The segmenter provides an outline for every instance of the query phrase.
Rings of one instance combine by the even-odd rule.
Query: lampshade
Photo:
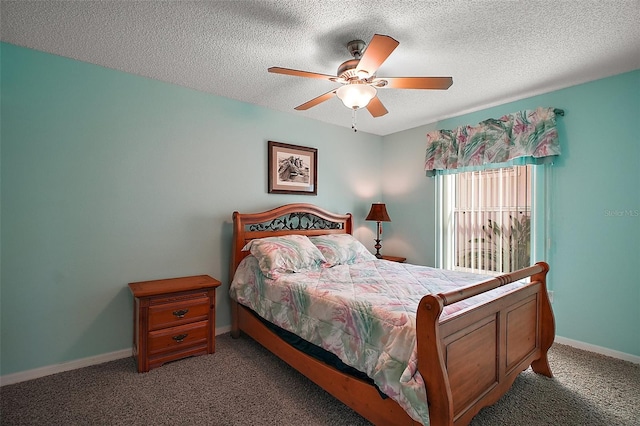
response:
[[[373,203],[370,211],[365,220],[369,221],[386,222],[390,222],[391,220],[387,212],[385,203]]]
[[[341,86],[337,89],[336,94],[348,108],[355,109],[366,107],[372,98],[376,96],[377,90],[370,85],[358,83],[352,83]]]

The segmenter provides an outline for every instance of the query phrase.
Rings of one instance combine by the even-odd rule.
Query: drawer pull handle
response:
[[[186,333],[184,334],[182,334],[174,336],[173,335],[172,339],[177,342],[175,343],[180,343],[189,335]]]
[[[189,309],[183,309],[179,310],[173,311],[173,315],[177,317],[178,318],[183,318],[189,311]]]

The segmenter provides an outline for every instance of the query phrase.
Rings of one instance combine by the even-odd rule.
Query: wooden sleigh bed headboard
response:
[[[241,214],[237,211],[233,213],[233,237],[230,273],[232,278],[239,264],[249,253],[241,249],[253,239],[283,235],[297,234],[309,236],[342,233],[352,234],[352,213],[338,214],[329,212],[315,205],[303,203],[295,203],[281,206],[265,212],[246,214]]]
[[[518,374],[531,366],[536,373],[552,377],[547,355],[555,336],[554,319],[546,288],[546,275],[549,269],[547,263],[541,262],[530,267],[488,280],[476,285],[445,293],[425,295],[420,302],[416,316],[416,334],[418,357],[418,369],[425,382],[431,426],[466,425],[481,409],[494,403],[510,389]],[[241,330],[338,399],[377,425],[418,425],[392,398],[382,399],[376,388],[367,383],[344,374],[289,346],[259,320],[252,311],[232,300],[232,336],[239,337]],[[251,239],[290,234],[298,234],[310,236],[334,233],[352,233],[352,215],[331,213],[311,204],[298,203],[285,205],[265,212],[245,214],[233,212],[234,228],[231,267],[231,280],[238,265],[249,253],[241,250]],[[530,276],[530,283],[485,302],[441,319],[441,314],[445,306]]]

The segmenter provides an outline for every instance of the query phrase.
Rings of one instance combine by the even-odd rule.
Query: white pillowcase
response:
[[[307,271],[321,268],[327,262],[320,250],[305,235],[286,235],[277,237],[268,237],[260,239],[255,239],[246,244],[242,251],[251,251],[251,254],[257,258],[260,268],[264,275],[270,278],[275,279],[281,274]]]
[[[309,238],[314,245],[318,248],[328,263],[332,265],[344,265],[357,263],[365,261],[376,260],[375,255],[368,251],[366,247],[354,237],[350,234],[326,234],[328,235],[314,236]]]

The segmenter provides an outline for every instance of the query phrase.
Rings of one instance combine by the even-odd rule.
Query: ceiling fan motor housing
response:
[[[339,66],[337,73],[338,77],[342,78],[347,81],[353,78],[357,78],[356,72],[356,68],[361,59],[352,59],[344,62]]]
[[[356,68],[362,56],[366,43],[362,40],[352,40],[347,45],[348,52],[355,58],[344,62],[338,67],[337,76],[343,79],[348,81],[352,79],[359,78],[355,71]]]

